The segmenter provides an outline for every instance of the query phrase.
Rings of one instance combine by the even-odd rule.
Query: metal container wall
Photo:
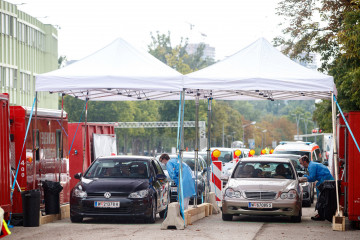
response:
[[[347,211],[349,220],[356,221],[360,221],[360,154],[350,133],[347,129],[343,120],[341,116],[340,117],[338,131],[338,135],[340,166],[340,179],[342,179],[342,189],[343,197],[346,197],[340,202],[343,202],[345,206],[345,212],[347,208]],[[344,114],[352,132],[359,145],[360,143],[360,129],[359,125],[360,121],[360,112],[350,112]],[[342,160],[343,166],[341,163]]]
[[[10,192],[10,145],[9,146],[10,139],[9,126],[10,122],[9,111],[9,98],[8,94],[0,94],[0,204],[1,208],[5,211],[5,217],[9,213],[11,209]]]
[[[83,172],[83,167],[85,171],[95,159],[94,159],[92,146],[93,134],[115,134],[114,125],[110,124],[92,123],[87,123],[87,129],[88,131],[86,137],[85,151],[84,151],[85,123],[68,123],[69,139],[69,149],[71,148],[71,151],[69,155],[70,177],[71,177],[70,184],[70,190],[75,186],[78,180],[74,178],[75,173]],[[75,140],[74,138],[75,132],[76,133]],[[85,155],[85,159],[83,159],[84,153]],[[71,147],[72,143],[72,149]]]
[[[61,126],[61,116],[60,111],[54,110],[38,109],[36,121],[36,130],[35,127],[35,110],[34,110],[26,140],[24,149],[22,150],[27,127],[30,116],[31,109],[19,106],[10,106],[10,117],[13,122],[10,129],[14,139],[11,144],[13,144],[14,153],[11,157],[11,165],[15,168],[19,167],[18,178],[18,182],[22,191],[37,189],[41,190],[41,208],[44,208],[43,202],[44,198],[44,193],[39,181],[56,181],[61,183],[63,190],[60,194],[60,204],[68,203],[70,198],[69,179],[68,141],[67,134],[67,118],[65,112],[63,119],[63,129]],[[18,191],[14,191],[13,204],[13,213],[20,214],[23,212],[21,195]],[[61,132],[63,135],[63,158],[60,159],[60,138]],[[34,146],[36,133],[37,131],[37,146]],[[32,151],[35,147],[36,151]]]

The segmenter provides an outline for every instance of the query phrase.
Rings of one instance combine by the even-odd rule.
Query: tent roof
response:
[[[154,99],[179,99],[178,92],[183,89],[183,75],[160,61],[147,52],[136,49],[124,40],[119,38],[112,43],[100,50],[76,62],[61,69],[38,75],[36,79],[35,91],[41,91],[60,92],[84,99],[87,97],[92,100],[110,101],[123,100]]]
[[[288,58],[271,45],[267,40],[261,38],[233,55],[215,64],[198,71],[189,74],[185,76],[184,83],[184,88],[193,90],[200,89],[201,94],[211,96],[216,99],[233,100],[244,100],[273,99],[277,100],[286,99],[300,100],[313,99],[327,99],[331,97],[331,92],[336,91],[334,82],[332,77],[304,67]]]

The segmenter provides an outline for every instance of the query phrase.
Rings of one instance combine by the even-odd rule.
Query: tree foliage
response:
[[[284,53],[289,55],[292,58],[301,58],[300,55],[306,53],[302,60],[309,61],[309,52],[319,53],[321,57],[321,66],[319,70],[333,76],[337,88],[339,105],[343,108],[344,111],[360,110],[360,12],[359,8],[360,4],[360,0],[339,0],[335,1],[331,0],[285,0],[280,2],[277,11],[278,15],[283,16],[286,21],[283,21],[283,35],[274,39],[275,44],[284,46]],[[316,105],[317,108],[313,118],[327,131],[331,131],[331,116],[324,111],[331,109],[329,100]]]

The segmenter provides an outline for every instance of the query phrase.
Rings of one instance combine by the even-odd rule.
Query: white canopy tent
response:
[[[184,82],[184,88],[195,90],[200,89],[204,95],[209,96],[211,91],[213,99],[234,100],[257,100],[261,99],[278,100],[286,99],[291,100],[324,99],[331,99],[331,92],[336,90],[332,77],[304,67],[288,58],[271,45],[267,40],[261,38],[233,55],[219,62],[208,67],[186,75]]]
[[[153,99],[160,100],[179,100],[180,92],[184,90],[181,98],[183,103],[186,94],[186,99],[196,99],[197,105],[199,98],[230,100],[286,100],[333,99],[331,95],[336,94],[336,88],[332,77],[301,66],[282,54],[264,39],[261,38],[252,44],[229,57],[211,66],[184,76],[161,62],[148,53],[137,50],[122,39],[117,39],[111,44],[91,55],[65,68],[36,76],[36,82],[35,91],[42,91],[59,92],[84,99],[104,101],[121,101]],[[211,100],[209,102],[207,111],[211,112]],[[333,118],[335,118],[335,107],[333,103]],[[210,130],[207,138],[210,139]],[[210,141],[207,148],[210,149]],[[334,148],[334,153],[338,152]]]
[[[160,61],[147,52],[136,49],[124,40],[119,38],[112,43],[100,50],[64,68],[43,74],[37,75],[36,80],[35,91],[42,91],[59,92],[83,99],[87,98],[91,100],[108,101],[114,101],[145,100],[151,99],[164,100],[180,99],[179,93],[182,89],[183,85],[183,75]]]

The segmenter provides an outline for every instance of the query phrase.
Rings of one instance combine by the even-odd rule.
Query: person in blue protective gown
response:
[[[316,187],[317,187],[325,181],[328,180],[334,180],[334,179],[329,170],[326,166],[320,163],[314,162],[309,160],[308,156],[304,155],[298,160],[303,167],[308,169],[309,175],[304,175],[304,177],[306,177],[309,182],[315,182],[316,180]],[[311,217],[311,219],[316,221],[320,221],[325,220],[319,216],[319,215],[315,215],[317,216]],[[318,198],[319,200],[319,195]]]
[[[195,183],[192,175],[193,175],[191,168],[185,163],[183,161],[182,166],[183,171],[182,178],[182,189],[184,200],[184,211],[188,208],[190,197],[196,195],[195,188]],[[166,167],[169,175],[171,179],[175,182],[176,186],[179,186],[179,176],[180,168],[179,159],[175,158],[170,159],[169,155],[167,154],[162,154],[159,159]]]

